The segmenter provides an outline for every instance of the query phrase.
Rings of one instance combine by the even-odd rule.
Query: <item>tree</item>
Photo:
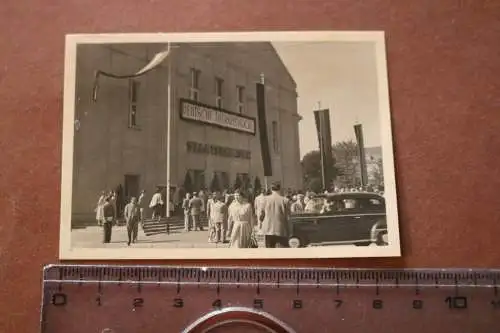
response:
[[[333,173],[332,172],[336,184],[342,186],[349,186],[353,185],[357,186],[361,184],[358,151],[358,144],[352,140],[336,142],[332,147],[332,152],[334,160],[334,164],[331,166]],[[319,150],[313,150],[305,155],[302,160],[303,180],[305,187],[312,190],[313,187],[318,188],[318,183],[321,190],[322,186],[321,162],[321,158]]]
[[[312,191],[316,193],[321,193],[323,188],[322,179],[320,178],[311,178],[308,183],[305,184],[307,189]]]
[[[371,172],[370,177],[373,181],[375,185],[380,186],[384,184],[383,164],[383,162],[382,158],[378,158],[373,165],[371,169]]]
[[[336,167],[338,170],[339,179],[336,180],[339,185],[357,185],[360,183],[359,170],[358,146],[356,142],[352,140],[348,140],[335,143],[332,148],[334,157],[336,162]]]
[[[301,163],[302,167],[303,179],[303,183],[306,188],[316,192],[320,192],[323,186],[322,183],[321,155],[319,150],[313,150],[306,154],[302,159]],[[338,171],[335,165],[335,158],[334,163],[329,167],[331,170],[334,179],[338,172]]]

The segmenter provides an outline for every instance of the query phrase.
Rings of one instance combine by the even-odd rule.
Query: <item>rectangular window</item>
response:
[[[140,84],[138,81],[134,80],[130,80],[129,83],[129,128],[133,128],[138,126],[137,118],[138,106],[138,100]]]
[[[221,108],[223,108],[223,86],[224,80],[220,78],[216,78],[215,81],[215,85],[216,103],[216,107]]]
[[[245,88],[242,86],[237,86],[237,112],[241,114],[244,113],[244,109],[245,103],[244,104],[245,98]]]
[[[124,190],[125,198],[128,202],[134,196],[137,200],[140,193],[140,177],[139,175],[131,174],[127,174],[126,176],[125,174]]]
[[[220,172],[220,177],[221,185],[222,189],[229,189],[230,185],[230,178],[228,173],[226,172]]]
[[[278,123],[277,121],[273,121],[272,124],[272,138],[274,152],[277,153],[275,154],[279,153],[279,136]]]
[[[193,68],[192,67],[190,71],[191,79],[189,97],[190,99],[195,101],[199,101],[199,89],[201,71],[197,69]]]

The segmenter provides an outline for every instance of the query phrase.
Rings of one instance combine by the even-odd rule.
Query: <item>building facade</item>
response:
[[[153,71],[131,80],[123,80],[100,77],[96,102],[92,100],[95,70],[100,70],[117,74],[131,74],[143,67],[166,46],[153,44],[79,45],[77,51],[74,151],[72,207],[74,218],[87,217],[93,213],[100,191],[113,190],[121,185],[125,197],[136,196],[144,188],[151,196],[156,186],[167,184],[167,147],[170,142],[170,185],[195,192],[201,189],[220,190],[236,186],[263,187],[265,182],[263,171],[257,114],[256,85],[262,73],[265,75],[267,128],[272,161],[273,174],[267,181],[280,181],[285,188],[302,188],[299,143],[296,84],[271,44],[255,42],[251,43],[172,44],[168,59]],[[170,134],[167,120],[170,109]]]

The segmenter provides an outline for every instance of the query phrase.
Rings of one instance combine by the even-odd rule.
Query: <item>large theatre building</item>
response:
[[[173,44],[169,55],[170,69],[167,60],[154,70],[134,79],[116,79],[100,77],[96,101],[92,100],[95,70],[119,74],[131,74],[144,67],[165,45],[147,44],[79,45],[77,51],[74,152],[73,195],[72,206],[74,219],[92,216],[100,192],[122,186],[125,197],[136,196],[143,188],[148,192],[148,201],[156,187],[167,184],[168,102],[171,110],[170,137],[170,184],[193,192],[201,189],[222,190],[236,185],[253,187],[264,186],[264,176],[257,113],[256,84],[264,72],[266,91],[266,117],[273,172],[268,181],[281,181],[283,188],[299,189],[302,185],[299,145],[297,102],[296,84],[271,43]]]

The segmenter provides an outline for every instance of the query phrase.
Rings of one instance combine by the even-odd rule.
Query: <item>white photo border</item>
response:
[[[303,31],[267,32],[191,33],[144,33],[74,34],[66,35],[64,73],[63,132],[62,152],[59,255],[61,260],[107,260],[164,259],[282,259],[401,257],[399,218],[397,200],[391,115],[390,108],[385,36],[384,31]],[[384,176],[384,196],[386,200],[386,208],[388,235],[388,246],[346,248],[333,246],[326,247],[254,249],[209,248],[72,248],[71,243],[71,230],[73,171],[73,159],[74,139],[76,60],[78,44],[156,43],[177,42],[246,42],[244,41],[292,42],[375,42],[377,70],[377,83],[379,107],[379,114]]]

